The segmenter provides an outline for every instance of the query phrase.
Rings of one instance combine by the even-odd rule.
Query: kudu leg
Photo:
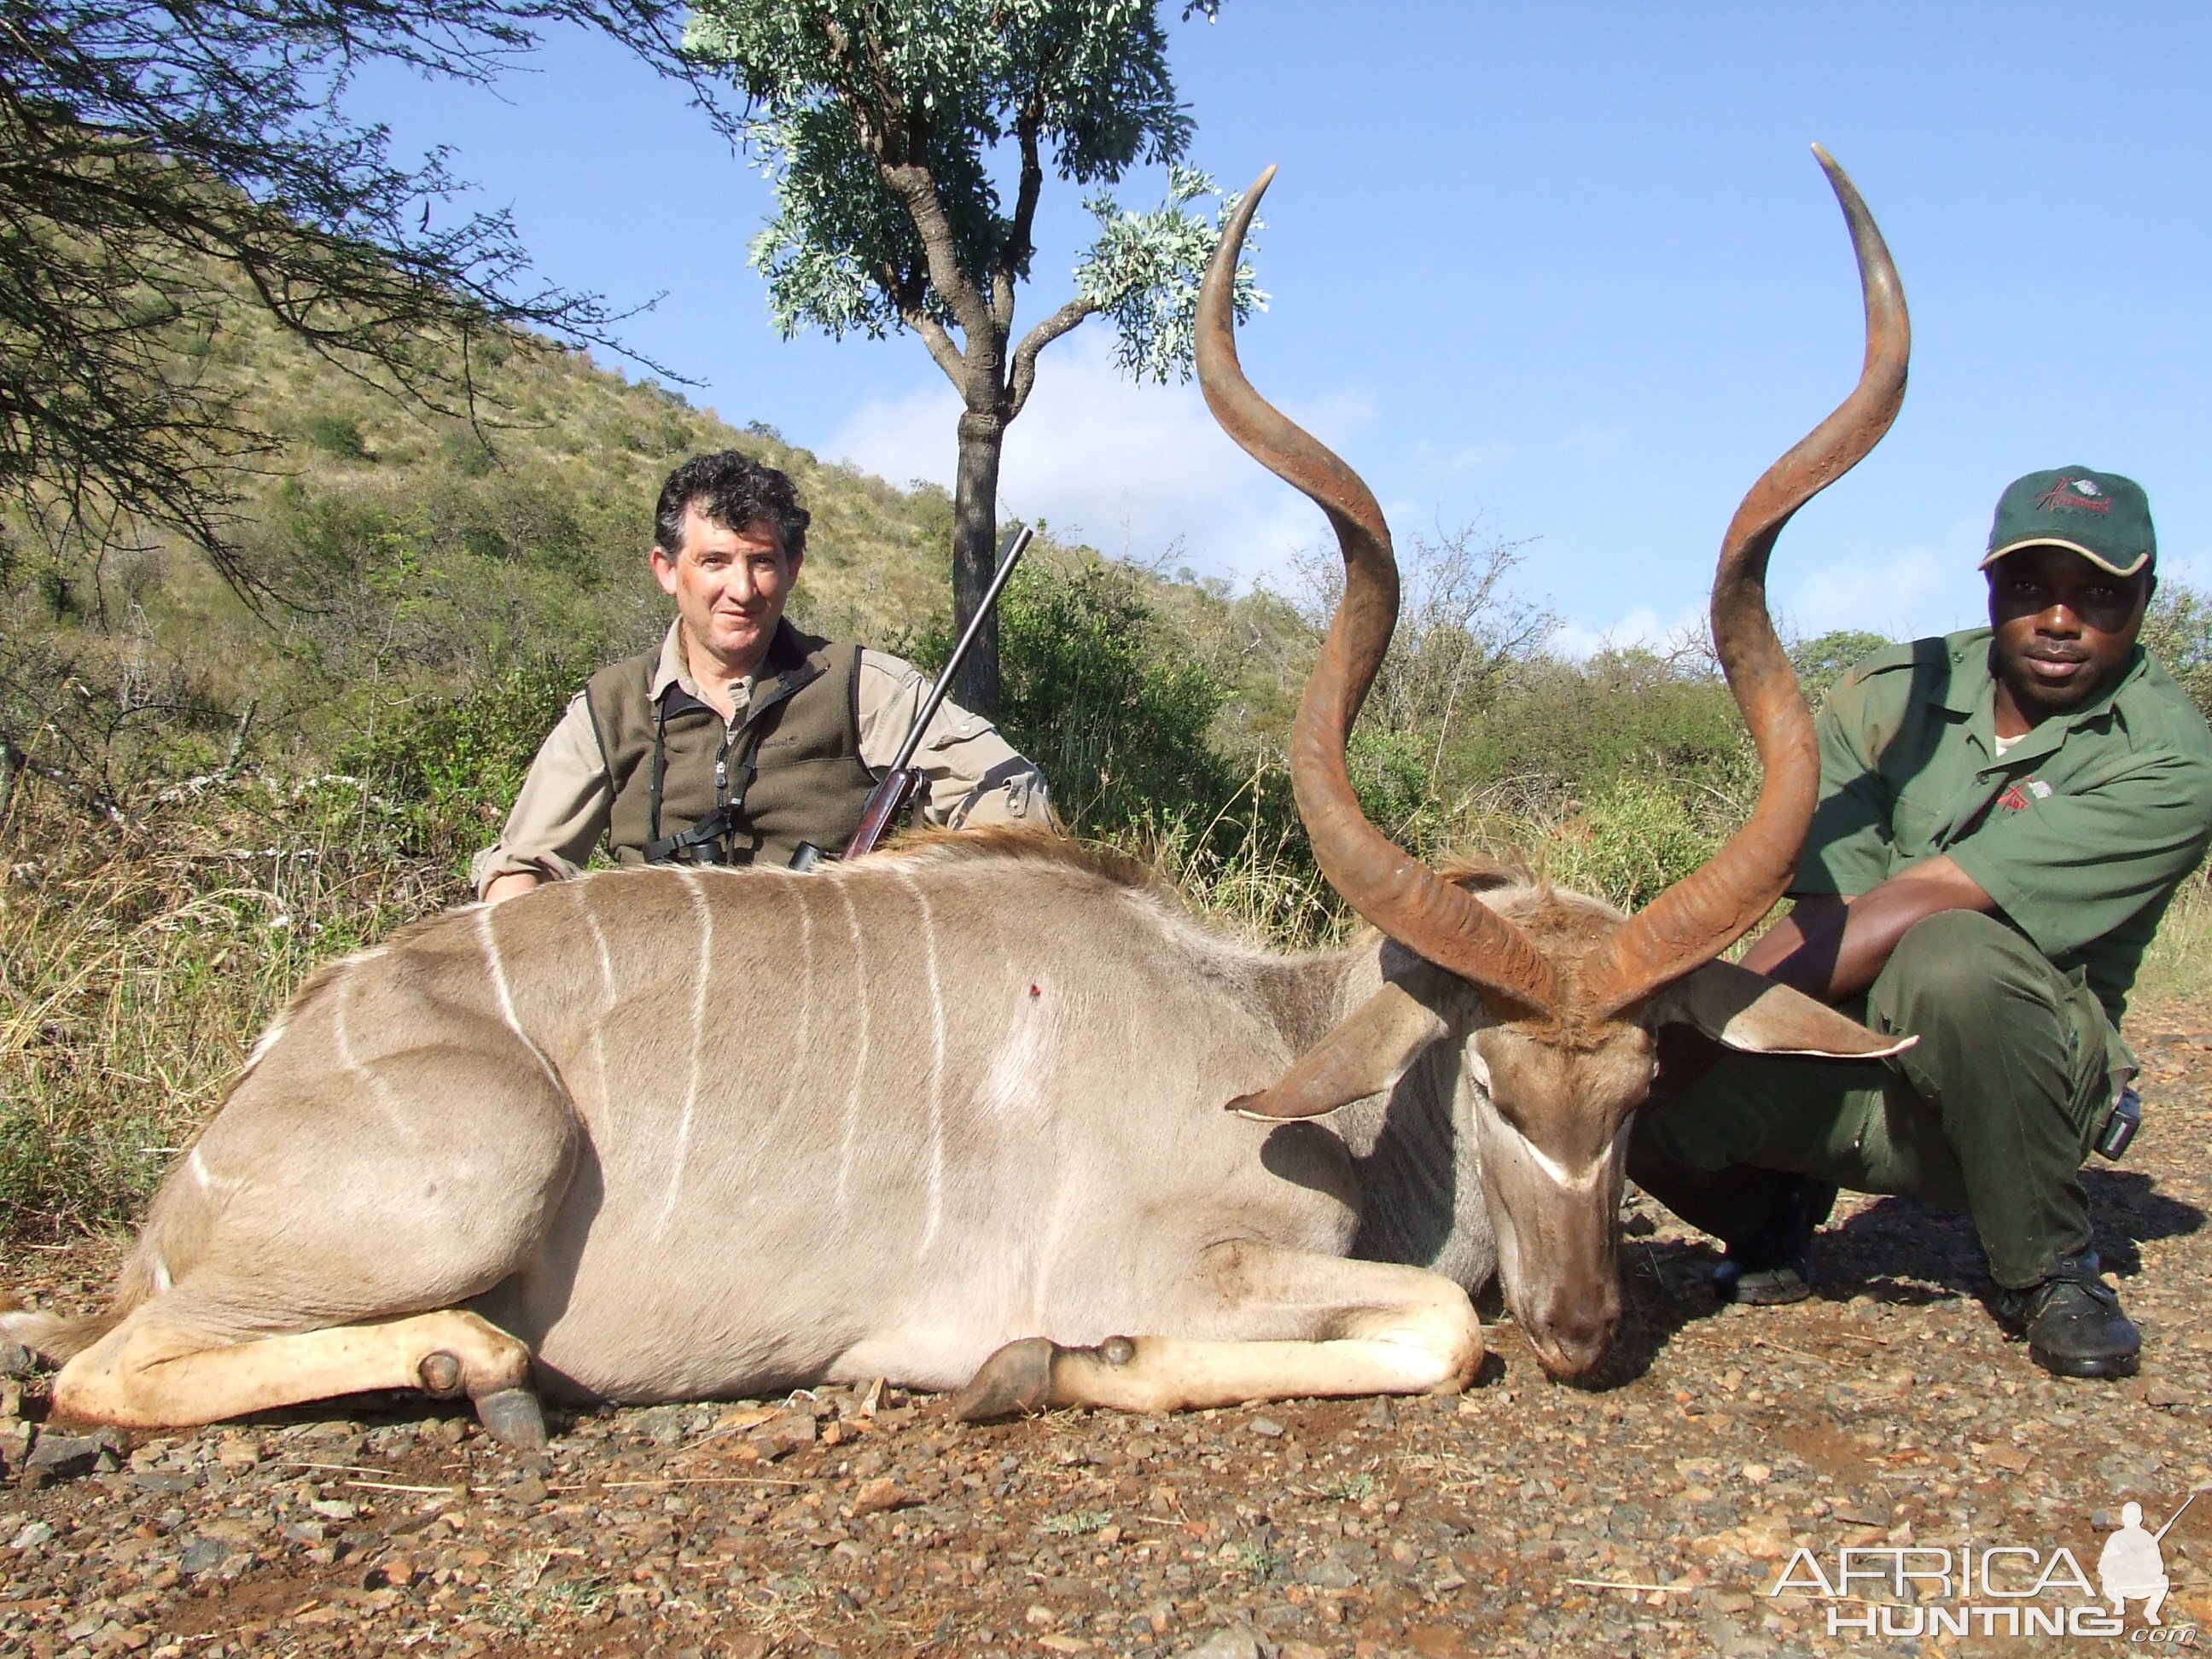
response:
[[[382,1389],[420,1389],[436,1396],[472,1398],[489,1430],[504,1441],[533,1449],[545,1443],[543,1421],[527,1385],[531,1356],[527,1346],[472,1313],[451,1309],[375,1323],[338,1326],[228,1343],[160,1320],[158,1304],[130,1319],[68,1363],[54,1380],[53,1407],[58,1415],[139,1429],[193,1425],[336,1395]]]
[[[1358,1261],[1248,1243],[1212,1250],[1192,1288],[1188,1335],[1118,1336],[1089,1348],[1066,1347],[1039,1337],[1008,1344],[993,1354],[953,1403],[957,1416],[975,1420],[1081,1404],[1152,1413],[1273,1398],[1455,1392],[1470,1381],[1486,1351],[1479,1319],[1463,1289],[1437,1274],[1401,1265]],[[1238,1331],[1294,1331],[1304,1328],[1306,1337],[1236,1336]]]

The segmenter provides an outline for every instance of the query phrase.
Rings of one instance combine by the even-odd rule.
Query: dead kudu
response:
[[[1343,762],[1346,737],[1392,632],[1397,583],[1386,526],[1359,478],[1257,397],[1237,362],[1227,294],[1256,186],[1214,262],[1200,310],[1200,372],[1216,416],[1249,452],[1322,506],[1343,544],[1346,588],[1295,725],[1297,799],[1323,871],[1378,934],[1341,951],[1285,957],[1224,938],[1114,857],[1004,834],[948,837],[819,871],[658,869],[603,873],[427,922],[318,975],[255,1047],[220,1111],[165,1183],[105,1316],[1,1316],[11,1334],[58,1360],[58,1413],[140,1427],[190,1425],[343,1393],[404,1387],[471,1398],[491,1431],[521,1444],[543,1439],[539,1394],[635,1401],[724,1396],[874,1377],[963,1394],[968,1415],[1081,1402],[1150,1411],[1266,1397],[1455,1389],[1482,1358],[1470,1292],[1492,1277],[1555,1375],[1581,1376],[1603,1355],[1618,1316],[1615,1223],[1625,1120],[1649,1091],[1657,1028],[1680,1020],[1740,1048],[1871,1055],[1884,1043],[1814,1002],[1715,960],[1782,892],[1815,802],[1813,727],[1764,605],[1764,568],[1784,521],[1873,447],[1902,397],[1908,328],[1894,270],[1856,192],[1824,156],[1856,243],[1869,316],[1866,368],[1852,397],[1754,486],[1728,532],[1712,595],[1715,641],[1765,767],[1754,815],[1713,860],[1632,919],[1595,900],[1501,874],[1440,876],[1392,844],[1361,815]]]

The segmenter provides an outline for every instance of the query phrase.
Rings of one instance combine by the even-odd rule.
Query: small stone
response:
[[[1241,1626],[1232,1626],[1216,1632],[1198,1644],[1188,1656],[1188,1659],[1262,1659],[1258,1640],[1251,1629]]]
[[[543,1480],[534,1474],[525,1475],[507,1489],[507,1495],[511,1501],[523,1507],[534,1507],[545,1502],[550,1495],[550,1489]]]
[[[1273,1438],[1280,1437],[1285,1432],[1284,1425],[1275,1420],[1263,1416],[1253,1419],[1247,1426],[1251,1433],[1266,1437]]]
[[[910,1501],[902,1492],[896,1483],[889,1478],[876,1478],[862,1482],[851,1502],[854,1516],[861,1516],[886,1512],[902,1506]]]
[[[1302,1582],[1316,1589],[1329,1590],[1346,1590],[1356,1586],[1359,1581],[1359,1575],[1343,1558],[1334,1554],[1327,1554],[1305,1565],[1297,1575]]]
[[[632,1431],[648,1438],[657,1444],[665,1446],[679,1443],[685,1437],[684,1411],[678,1406],[663,1406],[643,1412],[631,1423]]]
[[[179,1567],[185,1573],[196,1575],[213,1571],[222,1565],[229,1548],[222,1540],[200,1537],[185,1547],[179,1560]]]
[[[354,1519],[358,1512],[357,1506],[350,1502],[333,1499],[317,1499],[312,1501],[310,1506],[314,1514],[326,1520],[343,1522]]]
[[[10,1547],[21,1553],[34,1552],[55,1537],[55,1529],[52,1524],[44,1521],[33,1521],[25,1525],[12,1539]]]
[[[42,1432],[32,1447],[24,1464],[25,1480],[34,1487],[52,1481],[77,1478],[94,1472],[106,1457],[112,1466],[113,1455],[111,1449],[101,1438]]]
[[[2155,1407],[2169,1407],[2180,1404],[2185,1396],[2165,1379],[2154,1377],[2144,1383],[2142,1392],[2142,1399],[2145,1404]]]
[[[1746,1482],[1753,1486],[1763,1485],[1771,1478],[1772,1471],[1771,1467],[1762,1463],[1753,1462],[1745,1464],[1740,1471],[1741,1477]]]

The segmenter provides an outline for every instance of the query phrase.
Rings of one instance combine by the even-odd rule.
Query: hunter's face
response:
[[[2147,570],[2132,577],[2117,577],[2069,548],[2035,544],[2010,552],[1987,569],[1997,678],[2027,725],[2081,707],[2107,688],[2125,668],[2155,581]]]
[[[767,652],[804,556],[786,552],[775,526],[758,521],[736,530],[702,515],[695,506],[685,510],[682,547],[674,556],[658,545],[652,551],[653,569],[662,588],[676,600],[687,635],[731,681],[754,672]]]

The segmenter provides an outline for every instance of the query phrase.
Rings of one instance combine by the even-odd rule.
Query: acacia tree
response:
[[[457,191],[441,153],[409,166],[392,159],[383,129],[347,119],[339,106],[349,76],[367,62],[397,62],[426,75],[483,82],[532,43],[537,25],[568,20],[601,28],[665,64],[676,52],[675,7],[663,0],[0,0],[0,495],[57,548],[98,551],[133,525],[158,526],[199,547],[249,596],[266,578],[239,564],[225,530],[236,464],[276,441],[239,421],[230,389],[201,367],[209,331],[240,305],[258,310],[310,347],[419,400],[472,409],[471,343],[518,325],[606,344],[610,312],[599,301],[533,284],[506,215],[433,216]]]
[[[774,181],[776,210],[750,250],[768,281],[773,319],[787,337],[810,325],[831,335],[915,332],[961,395],[952,568],[956,626],[973,617],[993,568],[1000,448],[1034,386],[1039,352],[1095,313],[1113,320],[1121,367],[1137,378],[1188,376],[1196,290],[1231,202],[1206,219],[1191,204],[1214,193],[1206,178],[1182,166],[1193,125],[1175,96],[1156,0],[696,0],[684,41],[692,64],[728,72],[748,99],[733,130]],[[1032,276],[1035,217],[1048,172],[1093,191],[1085,203],[1100,232],[1075,269],[1073,295],[1016,338],[1016,289]],[[955,690],[967,707],[995,714],[1000,702],[996,624],[988,623]],[[1170,165],[1167,199],[1148,213],[1125,212],[1104,189],[1146,162]],[[1261,301],[1248,270],[1239,270],[1239,314]],[[1219,0],[1190,0],[1182,15],[1214,14]],[[1009,204],[994,169],[1012,176]]]

